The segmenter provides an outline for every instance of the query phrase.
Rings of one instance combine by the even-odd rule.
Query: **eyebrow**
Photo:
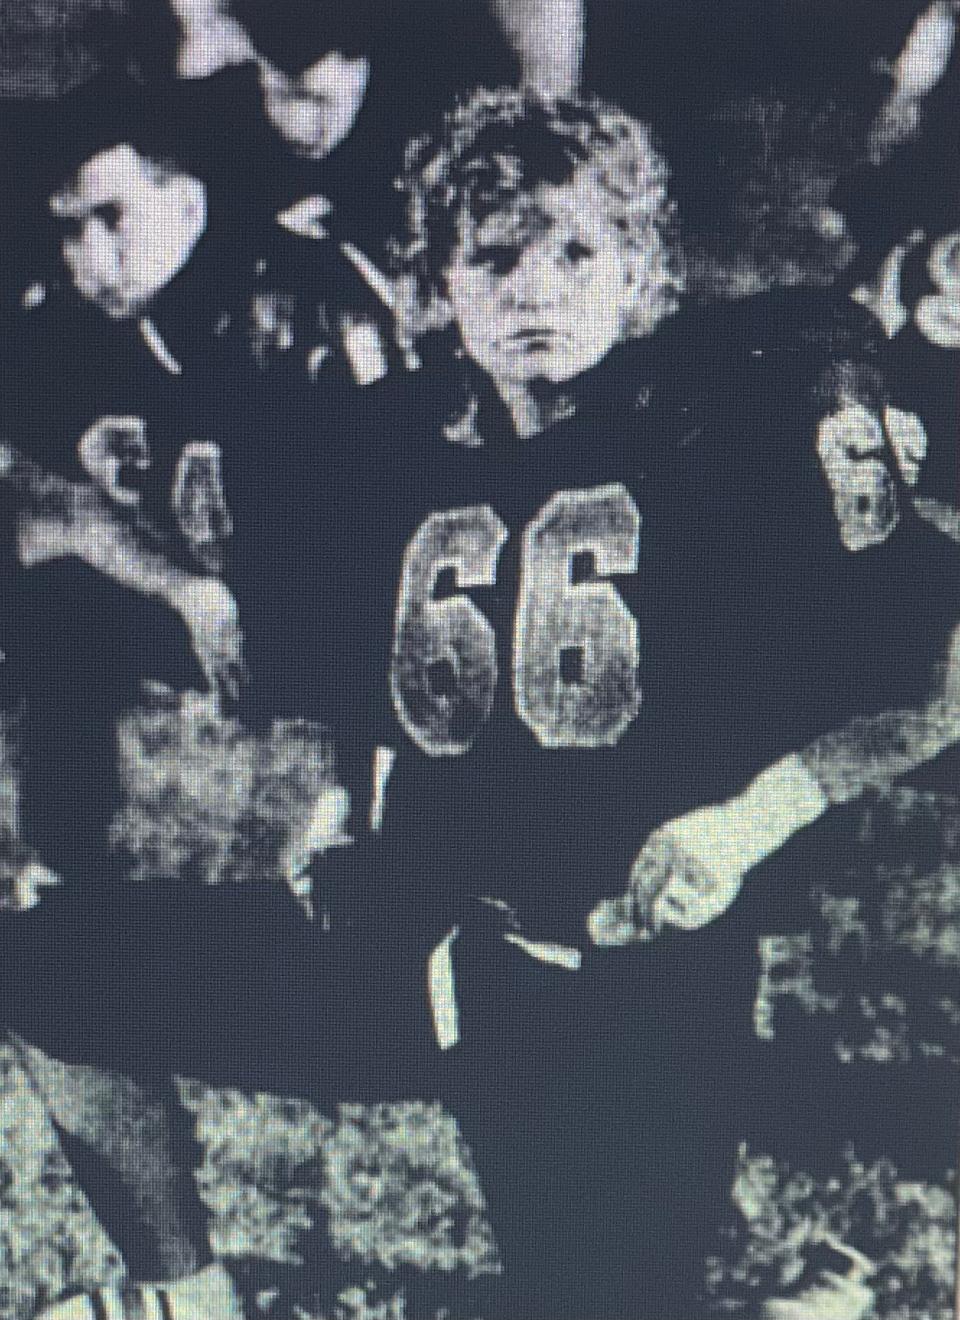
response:
[[[474,241],[477,246],[501,240],[504,231],[519,241],[529,236],[534,232],[542,232],[554,226],[559,218],[544,211],[534,204],[520,212],[507,215],[500,211],[493,211],[478,222],[474,231]],[[490,229],[494,230],[492,235]]]

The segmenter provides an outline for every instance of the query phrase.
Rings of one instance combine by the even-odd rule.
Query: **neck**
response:
[[[544,382],[524,382],[502,379],[493,381],[498,395],[508,410],[518,439],[528,439],[538,435],[555,422],[571,413],[573,406],[571,400],[554,385]]]
[[[495,379],[494,384],[500,398],[508,410],[518,437],[522,439],[530,438],[540,432],[544,425],[543,410],[527,383],[504,379]]]

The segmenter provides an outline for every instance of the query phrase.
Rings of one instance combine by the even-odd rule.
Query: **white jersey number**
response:
[[[405,552],[397,605],[390,675],[391,692],[398,717],[407,734],[428,755],[454,755],[466,751],[492,707],[497,681],[496,643],[493,628],[473,602],[458,594],[437,598],[444,571],[451,573],[454,587],[494,585],[498,558],[509,532],[490,506],[475,506],[429,516],[412,538]]]
[[[593,748],[615,744],[637,715],[640,706],[638,625],[613,585],[597,578],[638,571],[640,515],[625,486],[615,485],[555,493],[530,523],[524,535],[514,635],[513,693],[518,715],[547,748]],[[431,515],[413,537],[405,552],[397,609],[390,681],[396,712],[406,732],[428,755],[448,755],[466,752],[492,708],[498,678],[493,628],[472,602],[457,594],[436,598],[444,569],[453,572],[452,586],[492,585],[507,530],[489,505]]]
[[[639,711],[640,698],[638,679],[639,645],[637,622],[611,584],[593,578],[638,571],[640,517],[626,488],[617,484],[586,491],[566,491],[555,494],[526,528],[515,627],[514,697],[518,713],[544,747],[598,747],[616,743]],[[591,580],[574,581],[578,566]]]

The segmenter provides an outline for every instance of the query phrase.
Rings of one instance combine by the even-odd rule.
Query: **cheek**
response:
[[[70,242],[69,248],[64,248],[74,265],[95,269],[102,274],[115,272],[123,250],[123,245],[118,233],[110,229],[99,220],[92,220],[85,225],[79,238]]]
[[[448,297],[455,316],[461,327],[468,330],[480,330],[495,312],[497,301],[497,290],[482,272],[467,269],[451,273],[447,280]]]

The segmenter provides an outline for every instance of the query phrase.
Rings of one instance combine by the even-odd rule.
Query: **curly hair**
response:
[[[621,234],[625,259],[632,267],[637,300],[624,328],[624,338],[648,335],[675,306],[684,282],[674,220],[674,206],[667,193],[668,168],[647,126],[597,98],[549,99],[511,88],[480,88],[446,115],[440,133],[415,139],[407,147],[403,171],[395,182],[406,202],[406,233],[393,250],[398,286],[397,312],[412,338],[443,325],[449,318],[444,299],[444,271],[458,240],[459,224],[465,210],[477,222],[541,184],[563,185],[586,163],[609,200],[609,219]]]

